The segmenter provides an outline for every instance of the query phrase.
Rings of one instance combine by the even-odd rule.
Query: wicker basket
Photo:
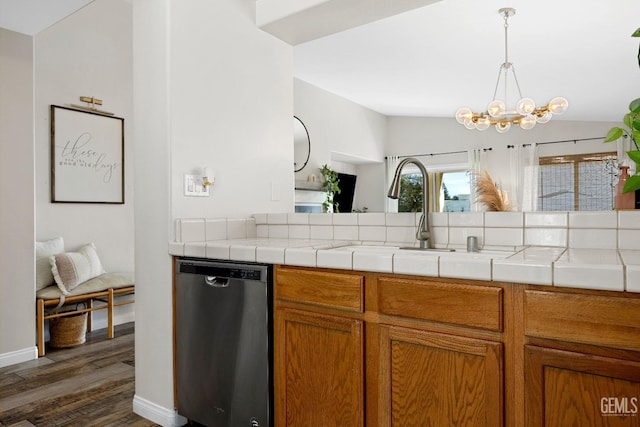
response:
[[[86,339],[87,319],[87,312],[68,316],[50,319],[50,337],[49,346],[56,348],[64,348],[76,346],[84,343]]]

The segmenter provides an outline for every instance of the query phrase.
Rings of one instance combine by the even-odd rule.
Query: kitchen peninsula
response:
[[[274,264],[275,425],[295,426],[319,416],[334,425],[503,425],[508,426],[575,425],[635,425],[640,385],[640,248],[634,246],[638,232],[637,212],[596,213],[434,214],[431,222],[437,248],[454,248],[456,252],[427,252],[397,249],[412,244],[410,230],[415,230],[415,214],[356,214],[352,215],[266,214],[247,219],[186,219],[177,221],[176,240],[169,245],[172,256],[210,258]],[[463,243],[467,235],[477,235],[484,250],[477,254],[465,253]],[[594,234],[601,247],[592,244]]]

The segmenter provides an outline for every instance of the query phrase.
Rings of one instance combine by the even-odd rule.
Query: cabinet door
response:
[[[618,427],[640,426],[640,362],[622,360],[580,353],[530,346],[525,346],[525,410],[527,426],[534,427],[596,426]]]
[[[276,331],[274,340],[275,352],[275,387],[276,399],[275,418],[277,426],[285,427],[330,427],[358,427],[364,424],[364,388],[362,321],[289,309],[276,309],[275,321]]]
[[[503,355],[502,344],[483,340],[460,337],[437,333],[385,326],[380,329],[380,409],[380,426],[489,426],[493,427],[503,425]]]

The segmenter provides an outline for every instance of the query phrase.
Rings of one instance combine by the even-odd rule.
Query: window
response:
[[[454,172],[446,172],[442,173],[442,200],[440,212],[469,212],[471,209],[471,205],[470,196],[471,192],[469,174],[465,171],[458,171]]]
[[[617,157],[616,152],[547,157],[540,157],[538,204],[538,211],[590,211],[611,210],[614,205],[615,184],[617,175],[615,166]]]
[[[430,188],[435,189],[432,193],[431,198],[437,201],[437,207],[431,211],[444,212],[470,212],[470,182],[469,177],[466,171],[456,170],[457,171],[435,172],[429,172]],[[422,200],[422,174],[410,171],[401,175],[401,182],[400,193],[398,201],[398,212],[421,212],[423,203]]]

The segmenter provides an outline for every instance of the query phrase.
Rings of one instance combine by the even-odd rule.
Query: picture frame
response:
[[[124,118],[55,105],[50,105],[51,138],[51,203],[91,203],[124,204]]]

